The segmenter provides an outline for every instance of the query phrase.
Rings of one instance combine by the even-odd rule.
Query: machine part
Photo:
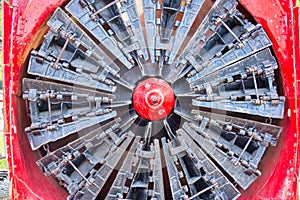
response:
[[[38,51],[32,50],[27,73],[51,81],[24,79],[23,98],[28,101],[31,124],[26,130],[33,151],[42,148],[46,155],[37,162],[46,175],[54,175],[61,185],[67,189],[70,199],[95,199],[118,162],[122,162],[120,153],[125,151],[133,136],[139,137],[134,155],[125,159],[131,159],[131,167],[123,166],[128,177],[118,176],[118,181],[132,183],[123,185],[123,189],[110,191],[110,197],[133,199],[157,198],[164,194],[164,187],[171,187],[173,199],[216,199],[235,199],[240,195],[238,188],[247,189],[261,173],[257,167],[269,144],[275,145],[281,132],[280,127],[233,117],[215,115],[213,111],[209,113],[197,113],[204,108],[215,109],[237,113],[238,117],[245,113],[270,118],[283,118],[285,97],[278,95],[274,75],[278,66],[269,49],[271,43],[261,26],[252,24],[237,9],[237,1],[217,1],[207,15],[191,40],[194,46],[188,45],[184,53],[177,58],[174,65],[167,66],[168,61],[167,45],[178,43],[171,38],[178,11],[198,6],[185,4],[181,9],[181,1],[149,2],[145,0],[144,4],[152,4],[162,9],[160,21],[155,27],[161,31],[155,37],[155,58],[163,57],[162,61],[157,60],[151,67],[162,68],[163,74],[147,74],[143,67],[147,60],[140,61],[141,49],[147,48],[134,48],[121,56],[119,52],[116,56],[126,67],[121,70],[112,63],[93,58],[100,58],[104,51],[95,47],[88,50],[76,35],[82,35],[90,43],[94,42],[86,35],[91,34],[96,38],[101,38],[98,29],[107,34],[104,40],[100,39],[104,46],[117,53],[118,46],[115,39],[127,46],[134,45],[134,37],[129,35],[119,11],[125,2],[118,1],[107,4],[104,0],[95,2],[72,0],[64,8],[80,22],[87,30],[87,34],[59,8],[48,21],[50,29]],[[163,175],[154,176],[154,167],[163,168],[161,157],[157,158],[155,152],[159,152],[159,142],[161,138],[170,186],[163,185]],[[134,68],[139,68],[140,74],[135,74],[134,91],[118,83]],[[192,70],[179,71],[183,74],[169,84],[168,68],[187,68]],[[60,148],[54,150],[51,143],[56,142],[56,148],[67,136],[71,136],[75,142],[62,144]],[[127,66],[124,57],[137,60],[132,68]],[[116,124],[104,129],[118,115],[121,129]],[[94,89],[94,93],[85,89],[78,89],[65,84],[76,84],[80,88],[87,87]],[[129,104],[114,104],[127,96]],[[135,9],[126,14],[136,18]],[[149,186],[150,181],[157,186],[157,190]],[[124,118],[131,118],[131,127]],[[52,82],[54,80],[62,81],[63,85]],[[198,41],[194,38],[203,38],[205,34],[207,38]],[[132,8],[136,8],[135,2],[130,2]],[[99,126],[101,130],[89,132]],[[190,12],[184,12],[184,16],[189,17]],[[103,28],[104,24],[109,26],[108,31]],[[148,20],[148,13],[144,12],[144,17]],[[113,164],[109,159],[114,156]],[[180,62],[184,57],[185,63]],[[169,141],[167,145],[165,136]],[[160,78],[150,77],[154,75]]]
[[[258,177],[270,172],[265,167],[260,167],[261,162],[273,152],[268,146],[276,146],[282,133],[282,122],[286,120],[286,99],[281,87],[282,81],[278,73],[280,67],[272,52],[272,43],[265,31],[236,0],[218,0],[214,2],[207,0],[194,0],[190,1],[170,0],[155,1],[142,0],[143,12],[139,11],[137,1],[129,0],[106,1],[70,0],[56,10],[47,22],[47,29],[40,45],[32,49],[27,62],[27,72],[22,79],[22,108],[30,117],[24,130],[32,150],[40,157],[36,162],[47,177],[54,177],[67,193],[67,199],[229,199],[236,199],[249,190]],[[201,10],[206,10],[206,16],[198,27],[196,19],[201,15]]]
[[[133,103],[135,111],[143,118],[148,120],[152,120],[154,121],[163,119],[169,115],[173,109],[175,102],[175,98],[173,90],[167,82],[161,79],[154,78],[150,78],[143,81],[139,82],[132,95]]]

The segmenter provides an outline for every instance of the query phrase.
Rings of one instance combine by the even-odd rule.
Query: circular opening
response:
[[[104,7],[98,3],[82,4],[75,0],[67,2],[63,9],[58,9],[48,21],[50,29],[44,38],[43,44],[31,52],[28,65],[28,76],[23,79],[23,97],[26,101],[32,123],[25,129],[32,149],[41,152],[41,158],[37,162],[45,172],[52,174],[69,193],[71,198],[87,199],[114,195],[119,178],[125,172],[132,175],[120,188],[127,187],[128,191],[116,191],[120,196],[129,199],[134,199],[134,194],[158,194],[172,197],[177,200],[176,194],[180,194],[180,198],[194,198],[196,194],[202,199],[235,199],[240,195],[240,191],[247,189],[261,174],[259,164],[267,146],[275,146],[282,129],[275,123],[283,118],[284,99],[276,87],[276,75],[277,64],[270,48],[271,43],[261,26],[239,12],[246,12],[234,1],[217,1],[215,6],[210,9],[215,1],[205,1],[191,24],[190,31],[192,38],[182,34],[179,20],[183,23],[184,15],[190,15],[189,9],[199,5],[191,0],[192,5],[178,5],[177,9],[162,5],[162,11],[155,12],[153,20],[162,19],[155,32],[141,21],[145,35],[135,29],[127,30],[127,25],[123,21],[131,20],[135,24],[133,18],[124,19],[119,15],[117,5],[111,4],[99,13],[94,13]],[[148,20],[152,12],[160,2],[149,1],[145,8],[144,19]],[[129,5],[127,0],[122,7],[129,16],[133,16],[134,4]],[[173,180],[181,188],[187,188],[174,193]],[[88,195],[91,188],[97,188],[92,197]],[[158,184],[163,184],[159,191],[152,192]],[[205,19],[205,14],[215,17]],[[126,155],[127,151],[136,153]],[[217,173],[211,174],[210,168]],[[185,40],[191,42],[185,45]],[[133,163],[130,169],[128,163]],[[178,9],[182,6],[187,9]],[[105,35],[105,41],[101,34]]]

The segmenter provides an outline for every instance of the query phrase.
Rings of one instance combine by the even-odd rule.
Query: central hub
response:
[[[172,111],[175,104],[175,99],[174,92],[170,85],[165,81],[161,79],[155,78],[148,78],[148,79],[141,81],[137,86],[132,95],[134,108],[136,111],[142,118],[153,121],[160,120],[168,116]]]

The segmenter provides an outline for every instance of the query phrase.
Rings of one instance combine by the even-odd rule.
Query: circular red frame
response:
[[[35,44],[31,43],[35,37],[44,30],[39,29],[51,15],[56,8],[64,3],[64,0],[43,1],[33,0],[11,0],[2,2],[4,27],[3,32],[3,45],[4,55],[3,55],[4,93],[5,135],[8,161],[9,177],[12,184],[11,190],[12,194],[12,199],[43,199],[47,200],[56,199],[66,199],[68,193],[51,177],[45,177],[43,173],[35,163],[36,159],[35,154],[32,153],[20,119],[21,114],[21,80],[23,65],[30,50]],[[297,193],[298,161],[299,155],[298,151],[299,125],[299,105],[300,57],[300,39],[299,41],[300,28],[299,24],[300,18],[299,7],[296,7],[296,0],[276,0],[272,1],[250,0],[240,0],[240,2],[249,12],[263,27],[267,32],[273,43],[273,48],[279,63],[286,100],[286,117],[282,125],[284,129],[278,145],[274,148],[270,148],[268,156],[264,158],[261,164],[264,168],[264,172],[242,195],[239,199],[296,199]]]

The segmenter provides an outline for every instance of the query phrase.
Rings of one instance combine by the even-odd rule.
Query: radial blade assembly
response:
[[[155,61],[155,40],[157,31],[156,18],[156,12],[158,4],[158,2],[156,1],[143,0],[144,16],[145,26],[147,38],[147,47],[149,51],[150,60],[154,63]]]
[[[166,53],[169,57],[168,62],[170,64],[172,64],[179,51],[181,46],[186,38],[188,33],[200,10],[204,2],[204,0],[199,0],[201,1],[186,1],[186,5],[183,12],[184,13],[181,21],[180,21],[175,33],[173,46],[171,51]]]
[[[162,138],[162,142],[164,155],[169,179],[171,184],[170,184],[172,195],[172,199],[182,199],[187,197],[186,192],[187,188],[180,182],[180,178],[183,176],[181,172],[181,175],[174,162],[170,153],[170,152],[166,138]]]
[[[119,161],[132,140],[133,134],[129,132],[126,137],[124,141],[118,145],[113,147],[110,151],[105,160],[103,164],[98,170],[92,171],[90,173],[92,177],[92,183],[91,181],[87,184],[92,184],[91,187],[86,187],[81,191],[77,193],[74,197],[76,199],[96,199],[98,195],[98,194],[104,186],[110,175],[116,167]]]
[[[135,150],[138,148],[140,137],[136,137],[129,151],[125,153],[127,153],[127,154],[126,158],[125,158],[121,168],[120,169],[112,186],[106,198],[107,200],[112,199],[120,198],[124,198],[123,194],[126,193],[128,193],[129,188],[125,185],[127,180],[132,180],[133,174],[131,171],[131,169],[134,163],[135,154]]]
[[[69,145],[55,151],[46,156],[37,162],[40,167],[45,171],[46,175],[53,175],[62,181],[64,187],[68,190],[70,194],[69,199],[95,199],[112,171],[116,166],[119,160],[128,146],[133,136],[131,133],[125,133],[119,138],[114,132],[118,125],[116,124],[105,130],[97,129],[85,136],[69,144]],[[110,136],[114,135],[114,137]]]
[[[271,42],[260,25],[255,25],[248,21],[236,8],[238,2],[233,0],[231,1],[217,1],[201,24],[184,51],[177,61],[177,65],[181,66],[181,68],[189,64],[194,68],[188,74],[190,81],[193,81],[202,78],[211,73],[261,50],[272,46]]]
[[[23,79],[23,98],[28,100],[29,105],[30,115],[32,122],[30,126],[26,128],[32,149],[37,149],[42,145],[62,138],[88,127],[93,126],[110,119],[116,116],[116,112],[108,108],[102,108],[101,104],[104,103],[108,104],[112,102],[112,97],[106,95],[104,96],[97,96],[97,93],[88,90],[72,88],[72,87],[64,85],[60,85],[42,81],[37,81],[29,79]]]
[[[173,197],[173,199],[184,199],[184,198],[191,199],[197,198],[204,199],[236,199],[240,194],[238,191],[217,168],[206,155],[186,133],[182,129],[178,129],[177,134],[178,136],[173,140],[167,143],[164,138],[162,141],[164,148],[164,154],[166,158],[167,168],[170,177],[172,177],[171,186]],[[186,182],[188,185],[184,185],[180,182]],[[173,175],[178,174],[177,177]],[[191,195],[189,198],[187,194]],[[170,175],[175,172],[172,176]]]
[[[171,0],[155,1],[143,0],[144,14],[145,25],[149,52],[150,54],[151,62],[155,62],[160,60],[167,61],[171,64],[174,58],[177,54],[194,21],[202,5],[203,1],[186,1],[186,2],[179,0]],[[179,16],[183,15],[183,17]]]
[[[65,33],[59,32],[59,34],[64,34],[64,37],[54,33],[51,31],[46,35],[44,43],[38,51],[33,50],[31,53],[28,70],[28,73],[34,75],[63,82],[80,85],[87,87],[93,87],[96,89],[111,92],[115,92],[114,82],[106,78],[108,73],[117,74],[118,67],[111,68],[104,60],[101,60],[101,50],[96,47],[94,53],[88,51],[83,51],[75,46],[74,45],[84,48],[83,43],[76,42],[76,33],[66,31]],[[73,43],[69,42],[74,39]],[[91,53],[93,57],[89,57]]]
[[[262,173],[258,169],[259,163],[266,150],[269,145],[275,146],[282,130],[281,127],[254,121],[218,114],[194,110],[193,111],[196,122],[187,122],[183,125],[183,129],[201,146],[203,150],[223,168],[244,190]]]
[[[107,4],[105,0],[92,1],[72,0],[65,8],[91,33],[109,50],[114,54],[116,58],[120,60],[124,65],[130,69],[133,65],[134,61],[132,53],[136,53],[146,59],[147,55],[144,49],[145,44],[141,32],[136,30],[140,25],[138,14],[135,3],[132,1],[114,1]],[[133,35],[127,29],[127,27],[121,15],[121,10],[125,12],[128,11],[131,15],[128,21],[132,23]],[[124,2],[124,7],[121,6]],[[136,33],[136,38],[133,34]],[[108,27],[108,30],[105,29]]]
[[[104,51],[100,48],[98,46],[76,23],[70,18],[68,16],[64,11],[58,8],[49,20],[47,24],[52,32],[61,37],[68,40],[68,37],[73,36],[71,42],[74,46],[82,51],[89,58],[91,58],[98,63],[98,65],[113,75],[117,75],[120,69],[113,61],[110,57],[108,57]],[[86,63],[85,64],[81,67],[85,67]],[[91,71],[95,73],[97,71]]]
[[[111,143],[109,140],[108,135],[113,133],[120,126],[116,121],[112,123],[107,123],[112,126],[109,128],[105,126],[96,128],[96,129],[82,137],[78,138],[66,145],[55,150],[51,152],[48,146],[49,151],[47,155],[37,161],[38,164],[43,170],[46,175],[50,175],[55,173],[58,169],[59,163],[61,163],[67,154],[72,155],[77,153],[82,155],[89,156],[88,158],[92,163],[96,163],[103,160],[105,156],[114,143]],[[97,155],[97,158],[93,157],[91,153],[83,153],[88,151],[86,150],[92,147],[94,153],[97,148],[100,150]],[[55,166],[55,168],[52,167]],[[79,175],[81,174],[76,174]],[[81,178],[83,177],[78,177]]]
[[[133,38],[134,42],[133,40],[131,43],[136,42],[134,43],[138,43],[138,47],[136,47],[137,55],[139,56],[143,56],[144,60],[148,60],[148,55],[146,43],[143,34],[143,30],[142,28],[138,10],[136,3],[134,0],[127,0],[123,2],[121,9],[121,11],[126,13],[128,17],[128,21],[126,21],[126,24],[132,29],[130,29],[133,33],[134,37]],[[129,48],[125,46],[124,48]],[[130,52],[129,50],[126,51]]]
[[[275,71],[278,67],[277,63],[274,57],[272,57],[270,51],[266,49],[243,60],[215,72],[203,79],[192,83],[191,85],[197,94],[197,98],[193,100],[193,104],[197,106],[206,107],[214,109],[220,109],[228,111],[245,113],[267,117],[279,118],[283,118],[284,112],[284,104],[285,98],[278,95],[274,81]]]
[[[154,141],[154,144],[151,144],[147,151],[146,143],[139,141],[140,137],[136,137],[136,139],[123,164],[106,199],[125,198],[124,193],[127,193],[126,199],[133,199],[137,198],[142,199],[153,198],[160,199],[164,199],[164,193],[162,172],[161,163],[160,151],[158,139]]]
[[[205,128],[210,128],[222,134],[222,130],[227,131],[222,137],[228,141],[234,139],[234,137],[226,138],[233,133],[237,136],[245,136],[247,132],[251,131],[255,131],[258,135],[253,139],[258,141],[266,146],[274,146],[276,145],[283,128],[281,127],[266,123],[235,117],[229,116],[228,115],[212,113],[198,110],[192,110],[192,114],[194,115],[194,119],[201,125],[195,129],[197,131],[200,126],[201,128],[201,132],[205,133]],[[191,123],[190,126],[194,126]]]
[[[22,104],[27,115],[24,125],[24,133],[37,159],[36,163],[49,179],[53,178],[66,191],[69,200],[102,199],[110,200],[115,199],[236,199],[246,191],[261,174],[266,174],[269,168],[264,159],[272,156],[283,130],[282,125],[287,117],[285,98],[280,72],[280,66],[273,52],[271,42],[264,30],[237,0],[141,0],[68,0],[51,15],[44,28],[45,33],[41,40],[34,43],[40,45],[31,50],[26,63],[27,67],[22,78]]]

